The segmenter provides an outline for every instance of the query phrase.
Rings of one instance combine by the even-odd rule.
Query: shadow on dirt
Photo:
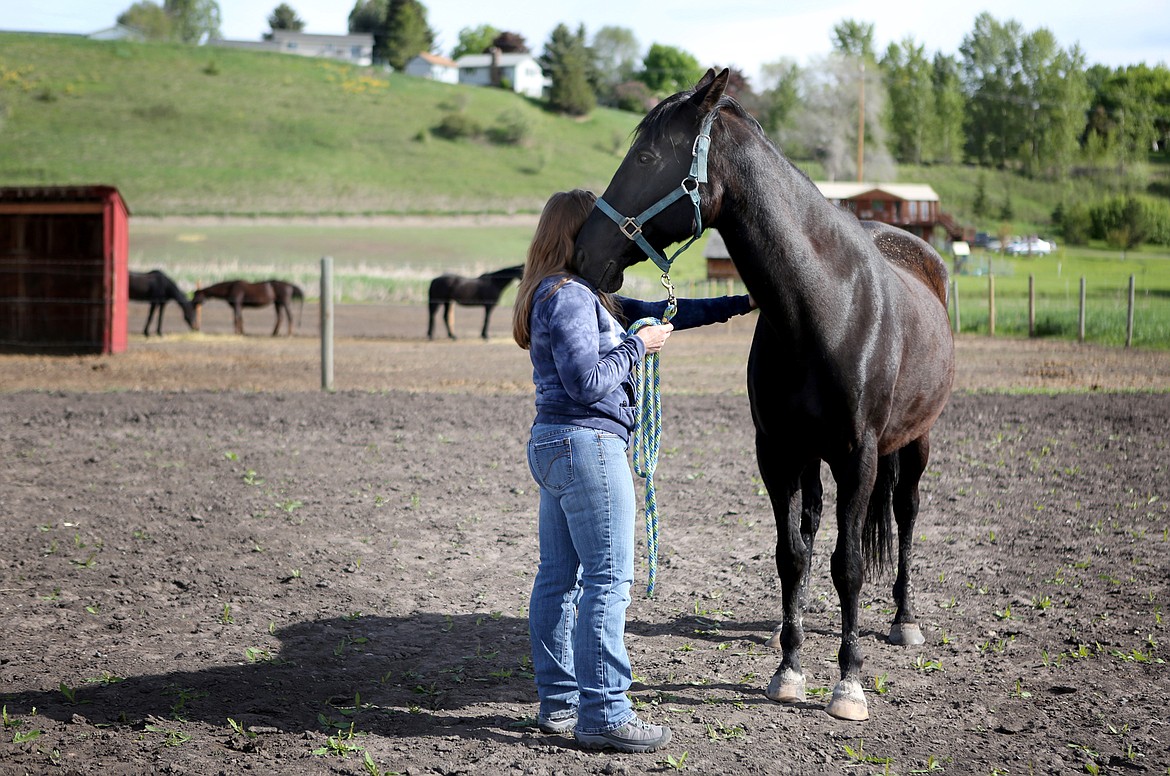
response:
[[[9,715],[39,714],[62,722],[85,722],[100,727],[127,727],[166,732],[185,722],[204,722],[232,733],[229,719],[255,732],[321,731],[329,734],[351,729],[378,735],[441,735],[457,726],[460,735],[500,741],[514,741],[499,731],[533,728],[537,697],[532,677],[526,619],[512,617],[426,613],[405,617],[357,616],[310,621],[275,630],[279,649],[247,648],[242,663],[129,677],[106,676],[88,679],[85,685],[43,691],[0,694]],[[629,633],[652,637],[694,630],[694,618],[680,617],[667,624],[630,621]],[[635,684],[634,693],[670,693],[672,704],[702,704],[701,697],[687,698],[688,684],[665,683],[658,685]],[[483,714],[485,705],[520,705],[514,715]],[[768,633],[748,635],[762,623],[735,625],[750,640],[762,642]],[[744,686],[707,684],[704,689],[745,690]],[[175,656],[178,661],[208,658],[202,654]]]

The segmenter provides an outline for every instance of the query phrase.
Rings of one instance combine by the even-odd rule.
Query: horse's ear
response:
[[[713,67],[708,69],[695,85],[694,89],[697,91],[709,85],[714,80],[716,73]]]
[[[690,98],[690,102],[698,108],[701,115],[705,115],[713,109],[723,95],[727,85],[729,74],[729,69],[725,68],[716,75],[714,69],[709,69],[697,85],[694,95]]]

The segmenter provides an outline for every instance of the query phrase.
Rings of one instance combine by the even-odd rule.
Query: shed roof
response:
[[[446,57],[426,52],[421,52],[416,56],[431,64],[454,68],[458,67],[456,62]]]
[[[908,201],[939,201],[939,196],[929,184],[902,183],[848,182],[835,182],[815,182],[817,186],[825,197],[831,200],[848,200],[876,192],[884,193],[898,199]]]

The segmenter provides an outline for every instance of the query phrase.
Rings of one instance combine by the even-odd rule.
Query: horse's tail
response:
[[[893,492],[899,477],[899,454],[895,452],[879,458],[877,476],[863,525],[863,552],[867,576],[880,576],[890,563],[892,555],[893,525]]]

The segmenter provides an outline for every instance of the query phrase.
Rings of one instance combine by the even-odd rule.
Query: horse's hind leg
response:
[[[481,334],[482,339],[487,340],[489,337],[489,324],[491,313],[493,309],[494,305],[487,305],[485,308],[485,313],[483,326]]]
[[[456,339],[456,336],[453,331],[453,318],[454,304],[450,301],[444,302],[444,318],[448,335],[450,339]]]
[[[274,329],[271,336],[278,336],[282,320],[282,312],[283,306],[279,301],[274,304],[276,315],[276,320]],[[290,322],[290,336],[291,334],[291,320]]]
[[[802,604],[806,596],[803,585],[808,577],[807,565],[811,555],[811,542],[805,541],[803,520],[798,520],[793,507],[793,498],[798,489],[803,466],[777,449],[777,443],[757,431],[756,442],[758,465],[772,504],[777,527],[776,564],[782,587],[783,614],[778,636],[775,631],[768,643],[773,646],[778,643],[782,651],[782,660],[764,693],[769,699],[783,703],[796,703],[805,700],[805,682],[800,660],[800,650],[804,640]]]
[[[900,450],[897,454],[899,458],[899,477],[893,493],[893,509],[898,529],[898,564],[897,575],[893,591],[897,609],[890,631],[889,640],[892,644],[909,646],[923,644],[925,640],[914,611],[911,577],[911,560],[915,522],[919,508],[919,482],[929,460],[929,436],[923,436]]]
[[[144,337],[149,337],[149,330],[156,311],[156,305],[152,302],[149,309],[148,316],[143,332]],[[160,315],[160,321],[161,319],[161,313]]]

